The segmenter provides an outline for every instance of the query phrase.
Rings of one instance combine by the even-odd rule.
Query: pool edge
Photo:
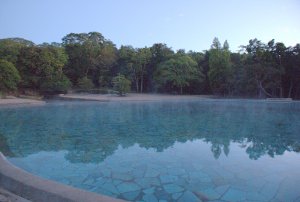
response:
[[[8,161],[4,155],[0,151],[0,187],[9,191],[28,200],[34,201],[53,202],[51,201],[62,202],[74,201],[97,202],[124,202],[124,200],[117,199],[107,196],[79,189],[66,185],[39,177],[29,173],[15,166]]]

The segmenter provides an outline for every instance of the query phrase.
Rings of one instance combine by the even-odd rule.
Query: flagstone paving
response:
[[[160,201],[175,201],[182,202],[187,201],[191,202],[196,201],[200,202],[203,201],[233,201],[268,201],[277,199],[288,198],[292,201],[300,197],[294,192],[289,196],[286,195],[291,184],[297,186],[292,179],[283,179],[279,177],[270,182],[268,178],[263,179],[260,177],[256,179],[245,178],[241,179],[236,177],[238,175],[229,175],[224,172],[224,175],[220,174],[213,174],[204,172],[203,169],[194,169],[191,171],[184,168],[169,172],[164,167],[158,168],[159,167],[147,169],[141,173],[139,169],[125,173],[112,171],[110,177],[95,175],[91,175],[81,183],[84,185],[90,185],[92,191],[123,199],[130,201],[159,202]],[[161,170],[165,169],[166,172],[159,173],[157,169]],[[134,177],[131,173],[139,173]],[[282,180],[280,188],[278,185],[280,180]]]

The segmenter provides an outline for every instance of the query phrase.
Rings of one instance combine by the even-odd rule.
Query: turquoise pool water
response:
[[[281,103],[251,100],[218,100],[196,101],[151,102],[111,102],[107,103],[87,102],[65,102],[57,101],[48,103],[44,106],[0,108],[0,149],[12,163],[34,174],[76,187],[118,198],[134,201],[271,201],[300,201],[300,102]]]

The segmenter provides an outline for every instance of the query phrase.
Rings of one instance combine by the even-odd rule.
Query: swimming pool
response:
[[[58,101],[50,102],[43,106],[25,107],[10,107],[0,108],[0,149],[12,163],[34,174],[72,186],[122,199],[133,201],[286,201],[300,201],[300,102],[278,102],[255,100],[188,100],[186,101],[140,102],[76,102]]]

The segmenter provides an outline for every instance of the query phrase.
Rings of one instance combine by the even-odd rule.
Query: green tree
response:
[[[63,70],[68,58],[64,51],[64,49],[59,47],[55,47],[50,45],[50,46],[39,47],[35,46],[31,47],[23,47],[20,51],[19,56],[17,62],[17,67],[20,73],[22,79],[20,83],[21,88],[30,89],[37,91],[43,92],[47,91],[46,87],[52,87],[48,90],[53,92],[57,88],[55,83],[67,84],[67,79],[64,75]],[[69,85],[63,85],[64,89]],[[50,83],[53,82],[53,84]]]
[[[229,51],[229,44],[227,40],[225,40],[223,46],[223,50]]]
[[[119,75],[113,78],[112,81],[114,90],[117,91],[120,96],[121,96],[129,92],[131,87],[131,83],[130,80],[126,79],[124,75],[119,74]]]
[[[114,45],[111,41],[104,38],[101,33],[95,32],[91,32],[87,33],[71,33],[63,37],[62,41],[67,53],[69,57],[68,63],[64,73],[69,77],[73,84],[77,83],[79,78],[86,77],[91,78],[95,86],[107,86],[110,80],[109,77],[110,69],[115,65],[117,58],[117,50]]]
[[[149,48],[144,48],[134,49],[133,47],[129,46],[122,46],[120,49],[119,53],[120,57],[120,63],[126,70],[124,71],[123,69],[122,73],[124,73],[127,75],[131,75],[131,81],[135,83],[136,91],[141,93],[143,92],[144,84],[144,77],[146,76],[147,72],[147,66],[149,65],[151,58],[151,52]]]
[[[137,50],[136,60],[136,64],[138,77],[140,81],[140,92],[143,93],[144,81],[144,77],[146,73],[146,68],[150,61],[151,57],[151,52],[149,48],[145,47],[146,48],[141,48]]]
[[[20,80],[20,76],[17,69],[15,67],[12,63],[5,60],[0,59],[0,91],[4,94],[5,94],[11,91],[15,91],[17,88],[18,83]]]
[[[0,59],[3,59],[16,65],[16,64],[20,50],[23,47],[29,47],[34,46],[34,43],[25,39],[19,38],[8,38],[4,39],[1,39],[0,42]]]
[[[244,66],[244,61],[247,57],[246,53],[242,55],[239,53],[231,53],[230,58],[231,58],[232,68],[232,94],[236,96],[256,96],[256,93],[257,89],[256,84],[249,76],[249,74],[245,65]]]
[[[66,93],[69,88],[71,87],[71,83],[69,79],[63,74],[54,74],[53,76],[49,78],[41,84],[41,92],[44,94],[53,94],[62,93]]]
[[[130,79],[132,83],[135,83],[135,87],[138,92],[138,90],[139,88],[137,75],[135,70],[134,65],[136,65],[136,50],[131,46],[121,46],[119,50],[119,55],[118,64],[119,68],[118,73],[119,73]]]
[[[213,40],[211,47],[211,49],[215,49],[219,50],[222,49],[221,44],[218,38],[216,36]]]
[[[230,52],[226,49],[222,49],[220,45],[220,43],[217,38],[215,38],[211,47],[209,55],[209,70],[208,74],[211,88],[214,93],[218,94],[222,94],[224,95],[231,92],[231,69]],[[229,46],[226,45],[228,48]]]
[[[156,74],[157,74],[156,79],[160,86],[164,86],[168,83],[177,88],[179,88],[180,94],[183,94],[183,87],[189,86],[190,82],[194,77],[194,76],[198,74],[197,69],[197,64],[191,57],[184,55],[176,55],[176,56],[162,63],[159,68]]]
[[[249,80],[251,80],[256,83],[258,93],[258,97],[272,97],[276,96],[276,89],[279,89],[281,85],[281,81],[280,79],[282,70],[274,63],[274,59],[271,52],[273,41],[270,41],[267,45],[256,39],[252,39],[254,40],[250,40],[248,45],[243,47],[247,52],[247,58],[244,63],[248,76]]]
[[[209,88],[207,85],[208,80],[207,82],[208,77],[207,74],[208,72],[207,65],[208,67],[207,62],[206,54],[200,53],[202,52],[197,52],[189,51],[187,55],[191,57],[197,64],[197,69],[198,75],[194,77],[194,78],[190,83],[190,93],[194,93],[199,94],[205,92],[203,93],[207,93],[207,88]]]
[[[293,47],[291,47],[286,50],[286,53],[284,58],[280,58],[283,60],[281,61],[284,65],[284,72],[285,72],[284,76],[283,85],[285,88],[286,96],[290,98],[294,98],[299,99],[300,97],[300,44],[297,44]]]
[[[148,92],[151,92],[156,91],[155,86],[155,81],[154,74],[161,63],[165,61],[170,59],[174,54],[173,50],[165,44],[161,43],[156,43],[155,45],[154,43],[150,49],[151,53],[151,59],[147,67],[146,83]]]

